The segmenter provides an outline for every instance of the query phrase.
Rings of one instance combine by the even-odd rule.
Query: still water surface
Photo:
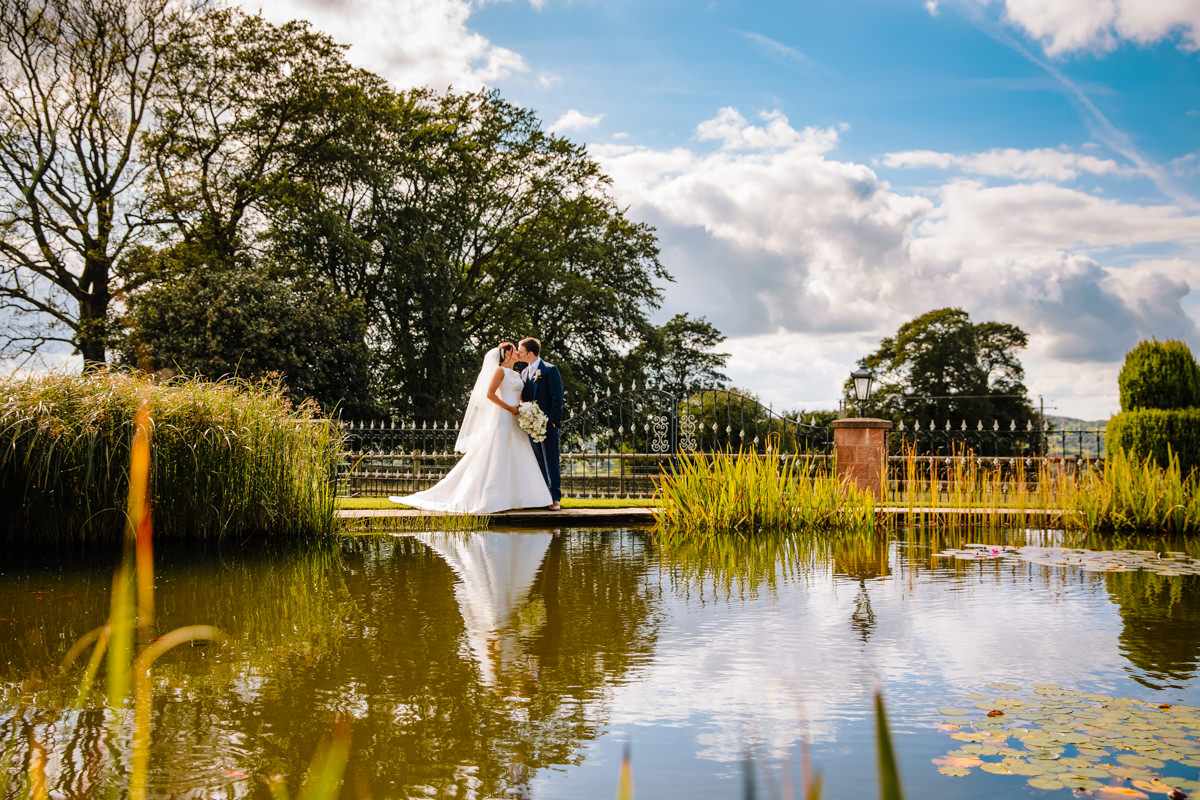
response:
[[[151,794],[158,797],[268,797],[267,776],[283,774],[294,792],[309,760],[340,714],[352,720],[352,750],[343,797],[612,798],[626,744],[639,798],[741,798],[745,757],[752,758],[761,797],[791,769],[797,782],[802,742],[825,780],[825,798],[876,794],[871,698],[876,685],[884,692],[908,797],[1072,796],[1029,788],[1022,776],[979,772],[958,779],[939,774],[932,760],[963,744],[948,737],[944,707],[975,708],[969,695],[996,695],[986,684],[1002,681],[1032,693],[1034,683],[1173,706],[1200,706],[1200,577],[1131,572],[1105,573],[1005,558],[964,561],[934,555],[974,539],[931,539],[922,536],[849,542],[781,535],[715,548],[666,549],[643,531],[564,531],[357,537],[287,548],[159,549],[156,566],[159,630],[195,623],[215,624],[231,637],[224,645],[178,649],[156,667]],[[55,683],[52,669],[75,640],[106,617],[113,554],[94,552],[6,558],[0,571],[0,765],[14,764],[5,797],[16,797],[31,738],[48,746],[50,779],[59,797],[82,797],[102,785],[122,756],[104,743],[101,711],[63,712],[72,691]],[[1058,545],[1057,535],[1020,532],[1000,538],[1008,543]],[[1200,769],[1173,762],[1159,772],[1194,781]]]

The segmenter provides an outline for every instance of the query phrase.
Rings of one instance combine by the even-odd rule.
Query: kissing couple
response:
[[[505,341],[487,352],[473,388],[454,449],[465,456],[432,488],[405,496],[389,496],[393,502],[427,510],[482,515],[510,509],[544,507],[557,511],[561,508],[560,433],[563,411],[563,384],[558,368],[540,358],[541,343],[535,338],[523,338],[517,346]],[[536,441],[523,431],[518,421],[521,402],[534,402],[547,418],[544,440]],[[527,365],[519,372],[514,368],[519,362]]]

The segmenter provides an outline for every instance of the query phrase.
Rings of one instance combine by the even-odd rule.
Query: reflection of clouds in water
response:
[[[989,562],[933,571],[899,565],[893,548],[891,575],[864,583],[875,621],[866,638],[854,617],[863,604],[859,581],[838,579],[829,565],[814,565],[808,574],[789,578],[780,571],[777,592],[744,601],[743,612],[732,618],[719,604],[691,602],[677,593],[664,599],[671,622],[663,628],[655,656],[642,670],[639,681],[617,686],[612,699],[613,725],[690,725],[703,732],[696,736],[698,756],[720,761],[738,761],[749,748],[770,758],[783,758],[806,736],[815,741],[835,741],[843,722],[869,715],[869,696],[876,683],[882,687],[895,725],[898,718],[934,721],[937,707],[946,704],[944,685],[970,691],[992,680],[1051,681],[1068,685],[1082,680],[1115,682],[1124,676],[1127,664],[1117,649],[1120,621],[1112,613],[1102,577],[1023,564]]]
[[[521,637],[531,632],[525,628],[539,628],[544,615],[525,606],[540,567],[553,537],[548,533],[481,533],[423,533],[415,536],[443,558],[459,579],[454,588],[456,600],[463,617],[468,645],[481,671],[481,681],[486,685],[494,685],[507,667],[514,665],[523,655]]]

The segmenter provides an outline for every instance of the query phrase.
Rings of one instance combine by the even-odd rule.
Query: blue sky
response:
[[[663,262],[675,277],[660,316],[683,311],[705,316],[727,334],[731,378],[779,407],[831,407],[853,362],[905,321],[935,307],[961,306],[975,319],[1014,322],[1028,331],[1027,384],[1052,412],[1097,420],[1117,411],[1116,378],[1124,353],[1143,337],[1180,338],[1200,354],[1200,1],[1129,0],[842,0],[838,2],[709,2],[385,0],[270,0],[245,4],[275,20],[301,17],[351,45],[351,59],[388,77],[396,86],[491,87],[540,115],[546,126],[585,144],[613,178],[612,192],[633,216],[658,228]]]

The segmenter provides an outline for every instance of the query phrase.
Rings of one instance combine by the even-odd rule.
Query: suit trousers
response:
[[[560,432],[558,427],[548,425],[545,438],[541,443],[530,440],[535,454],[536,459],[545,479],[553,501],[558,503],[561,499],[560,446]]]

